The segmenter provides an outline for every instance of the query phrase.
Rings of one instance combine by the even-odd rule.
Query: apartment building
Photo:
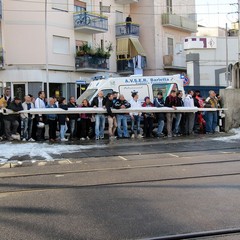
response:
[[[129,75],[133,74],[156,75],[179,73],[186,70],[186,63],[183,48],[183,39],[196,31],[195,10],[194,0],[177,1],[168,0],[164,1],[159,0],[53,0],[10,0],[1,2],[1,9],[0,40],[2,48],[0,60],[0,90],[7,86],[11,87],[12,95],[22,97],[26,94],[32,94],[36,96],[38,91],[45,89],[48,81],[50,90],[49,95],[78,96],[85,84],[90,82],[92,77],[100,75],[109,76]],[[132,19],[130,26],[126,24],[126,18],[129,14]]]

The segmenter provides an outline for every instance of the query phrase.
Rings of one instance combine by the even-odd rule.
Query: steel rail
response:
[[[240,233],[240,228],[231,228],[229,229],[224,229],[208,231],[198,232],[184,234],[172,235],[158,237],[150,238],[146,238],[140,240],[175,240],[192,239],[203,238],[208,237],[232,235],[235,234]]]
[[[0,179],[14,178],[33,177],[43,176],[58,175],[62,175],[82,173],[106,172],[113,171],[118,171],[135,170],[139,169],[160,168],[177,167],[188,166],[207,165],[211,164],[212,165],[216,164],[235,163],[240,162],[240,159],[234,159],[230,160],[214,161],[204,162],[200,162],[182,163],[162,164],[148,165],[128,166],[124,167],[106,168],[89,169],[81,170],[61,171],[52,172],[38,173],[31,174],[29,173],[25,174],[11,175],[7,175],[1,176],[0,174]]]
[[[229,173],[202,175],[193,176],[179,177],[172,178],[158,179],[138,180],[131,181],[113,182],[104,183],[92,184],[85,184],[76,186],[62,185],[52,187],[52,186],[47,187],[47,186],[42,187],[39,183],[39,185],[35,184],[27,189],[16,190],[12,190],[0,191],[0,195],[3,194],[8,194],[33,192],[54,190],[67,189],[82,189],[89,188],[104,187],[108,187],[120,185],[136,184],[147,183],[151,183],[160,182],[158,183],[173,181],[180,181],[198,179],[214,178],[225,177],[236,176],[240,176],[240,172],[232,172],[234,173]]]

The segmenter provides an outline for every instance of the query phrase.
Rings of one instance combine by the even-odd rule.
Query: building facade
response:
[[[176,1],[168,0],[164,1],[160,0],[76,0],[33,0],[31,1],[1,1],[2,5],[0,33],[1,51],[0,90],[7,86],[11,87],[12,95],[22,97],[27,93],[36,96],[38,91],[47,89],[47,81],[50,89],[49,95],[63,96],[67,97],[80,95],[85,83],[89,83],[93,77],[98,75],[113,76],[137,74],[156,75],[179,73],[186,70],[186,58],[183,48],[183,39],[196,31],[195,10],[195,0]],[[129,15],[133,21],[126,25],[126,19]]]
[[[216,37],[216,32],[220,32],[216,29],[205,29],[204,31],[209,33],[206,37],[206,35],[194,37],[189,37],[185,39],[184,48],[186,52],[187,70],[187,74],[190,81],[190,86],[213,87],[226,87],[230,85],[231,77],[230,73],[231,71],[231,67],[238,59],[238,37],[235,36],[231,37],[222,36],[223,34],[220,28],[221,35]],[[228,67],[228,74],[226,74],[227,70]]]

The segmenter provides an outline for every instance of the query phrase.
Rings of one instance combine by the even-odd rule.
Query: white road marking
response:
[[[125,161],[127,161],[129,160],[121,156],[118,156],[119,158]]]
[[[168,153],[168,155],[178,158],[180,157],[177,155],[172,154]]]

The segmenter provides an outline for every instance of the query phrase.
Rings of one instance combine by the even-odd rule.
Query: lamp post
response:
[[[46,75],[46,79],[47,95],[47,100],[49,103],[49,77],[48,60],[48,27],[47,22],[48,18],[47,9],[48,11],[47,6],[47,0],[45,0],[45,61]]]

